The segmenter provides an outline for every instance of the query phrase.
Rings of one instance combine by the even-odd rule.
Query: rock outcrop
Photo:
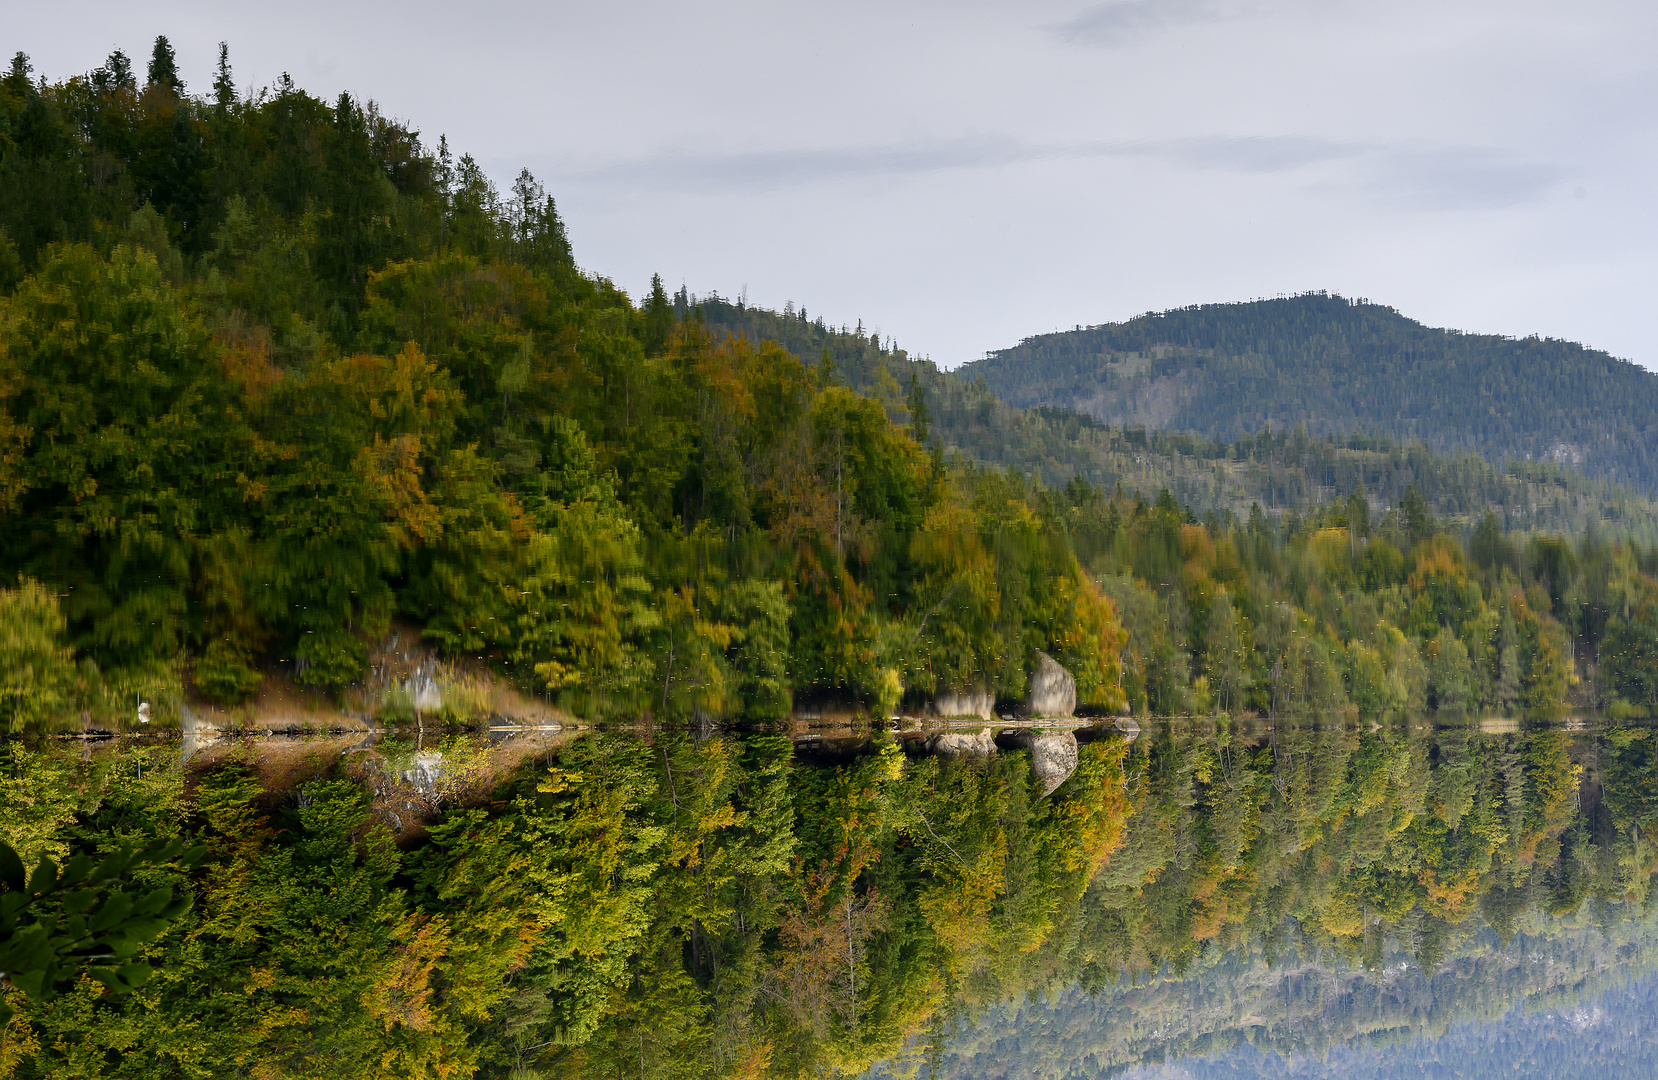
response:
[[[403,683],[402,689],[415,713],[420,714],[441,712],[443,705],[442,694],[433,673],[423,666],[419,666]]]
[[[1073,716],[1076,704],[1076,685],[1073,676],[1049,655],[1039,651],[1037,655],[1037,665],[1030,678],[1027,705],[1030,716],[1038,718],[1056,718]]]
[[[957,731],[940,733],[928,739],[926,745],[929,752],[947,756],[967,755],[974,756],[988,756],[995,752],[994,736],[991,729],[985,728],[977,731]]]
[[[435,752],[425,752],[415,754],[408,768],[401,773],[402,779],[423,795],[431,795],[437,791],[445,772],[443,754]]]
[[[1060,732],[1022,731],[1013,737],[1017,745],[1030,753],[1032,773],[1037,782],[1042,797],[1050,796],[1075,770],[1078,763],[1078,745],[1074,732]]]
[[[975,718],[985,720],[993,720],[994,695],[987,690],[965,689],[940,693],[928,702],[927,711],[929,715],[946,718]]]

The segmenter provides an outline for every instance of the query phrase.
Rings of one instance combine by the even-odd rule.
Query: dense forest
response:
[[[170,717],[181,687],[209,702],[250,701],[272,673],[326,694],[360,681],[373,643],[396,619],[580,715],[779,719],[800,695],[890,714],[941,693],[974,689],[1017,704],[1040,651],[1072,671],[1084,706],[1157,712],[1355,706],[1364,712],[1443,708],[1559,708],[1575,684],[1580,702],[1652,705],[1655,516],[1650,502],[1548,465],[1496,469],[1379,437],[1335,439],[1272,430],[1222,443],[1097,426],[1072,413],[1017,412],[870,333],[654,287],[637,304],[603,277],[578,270],[553,200],[526,171],[503,196],[474,163],[345,95],[330,106],[291,85],[240,94],[224,50],[210,94],[187,94],[166,40],[158,39],[142,84],[125,55],[57,85],[34,80],[21,53],[0,85],[0,224],[9,292],[0,309],[0,558],[16,585],[0,593],[18,637],[5,697],[14,731],[70,715],[110,726],[142,698]]]
[[[83,78],[35,83],[21,53],[0,86],[0,220],[9,294],[0,310],[0,563],[26,583],[6,595],[41,651],[30,685],[7,687],[14,729],[42,711],[124,712],[137,697],[163,702],[183,674],[205,699],[246,700],[273,668],[327,692],[362,678],[369,642],[397,618],[412,620],[434,644],[483,659],[583,715],[784,716],[796,691],[838,697],[882,711],[967,673],[1017,698],[1036,650],[1047,650],[1075,673],[1084,700],[1115,703],[1118,631],[1108,603],[1047,521],[999,475],[950,473],[918,414],[848,387],[828,365],[807,365],[776,344],[715,339],[658,286],[637,305],[605,279],[578,271],[553,201],[527,172],[502,196],[476,166],[346,95],[329,105],[282,81],[272,90],[238,95],[226,52],[209,95],[189,96],[163,38],[141,82],[123,54]]]
[[[405,779],[413,744],[389,737],[341,750],[229,743],[183,760],[175,746],[116,741],[83,752],[56,742],[3,744],[1,839],[32,860],[172,838],[204,848],[200,863],[149,865],[140,884],[189,891],[196,904],[138,954],[154,974],[126,994],[67,978],[54,997],[9,995],[17,1013],[0,1039],[0,1073],[26,1078],[215,1076],[788,1077],[859,1073],[880,1061],[899,1074],[1063,1076],[1244,1044],[1299,1055],[1358,1040],[1439,1033],[1455,1022],[1500,1017],[1519,996],[1541,1005],[1604,982],[1607,964],[1652,941],[1654,732],[1627,728],[1589,731],[1284,724],[1268,730],[1185,724],[1140,732],[1083,731],[1073,774],[1045,797],[1023,749],[944,758],[889,734],[805,753],[777,734],[591,733],[499,774],[479,765],[497,751],[475,734],[445,738],[443,757],[478,780],[448,788],[426,832],[394,842],[393,818],[421,796]]]
[[[1196,306],[1140,316],[1128,321],[1036,336],[958,369],[967,378],[982,376],[989,389],[1014,406],[1063,406],[1118,425],[1189,431],[1226,441],[1264,428],[1305,426],[1314,433],[1383,432],[1443,451],[1474,451],[1503,468],[1506,459],[1571,463],[1593,475],[1651,493],[1658,490],[1658,375],[1582,345],[1551,339],[1516,339],[1432,329],[1378,304],[1315,293],[1290,298]]]

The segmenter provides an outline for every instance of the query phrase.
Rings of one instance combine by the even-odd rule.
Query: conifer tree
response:
[[[147,87],[164,87],[176,94],[183,94],[184,84],[178,74],[174,50],[165,36],[158,36],[155,40],[148,68],[147,79]]]
[[[221,123],[236,102],[236,91],[228,56],[228,44],[222,41],[219,46],[219,55],[213,87],[215,111]]]

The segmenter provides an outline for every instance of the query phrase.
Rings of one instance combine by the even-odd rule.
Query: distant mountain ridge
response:
[[[1267,427],[1305,425],[1314,433],[1379,430],[1441,450],[1473,450],[1498,463],[1505,457],[1553,461],[1648,492],[1658,491],[1658,375],[1598,350],[1558,339],[1511,338],[1430,328],[1388,307],[1320,292],[1290,298],[1194,306],[1076,330],[1035,336],[957,369],[966,380],[979,379],[1009,406],[1062,406],[1112,424],[1194,432],[1226,440]]]
[[[1231,511],[1245,516],[1256,501],[1270,513],[1305,510],[1359,488],[1381,505],[1396,505],[1408,488],[1415,487],[1447,521],[1470,523],[1492,509],[1506,530],[1578,533],[1594,522],[1647,543],[1658,543],[1658,505],[1648,496],[1547,458],[1496,464],[1468,450],[1433,452],[1411,439],[1373,430],[1314,436],[1284,428],[1213,436],[1109,424],[1068,407],[1010,405],[970,372],[940,370],[933,363],[879,343],[861,330],[837,329],[798,310],[785,313],[682,292],[674,301],[678,317],[697,317],[714,337],[775,341],[809,363],[832,363],[836,380],[886,401],[895,418],[907,422],[912,377],[916,380],[929,413],[928,430],[944,451],[1061,486],[1074,476],[1107,490],[1168,491],[1196,513]]]

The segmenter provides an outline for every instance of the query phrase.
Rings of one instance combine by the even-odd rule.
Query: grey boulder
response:
[[[988,720],[993,718],[994,697],[988,690],[974,689],[965,689],[941,692],[928,703],[927,711],[930,715],[945,718],[973,718]]]
[[[927,740],[927,748],[931,753],[948,756],[964,755],[969,756],[988,756],[996,752],[993,733],[988,727],[977,731],[956,731],[940,733]]]
[[[1050,796],[1075,770],[1078,763],[1078,744],[1073,732],[1044,732],[1024,731],[1015,736],[1016,744],[1030,753],[1032,775],[1036,780],[1042,797]]]
[[[1069,717],[1074,714],[1076,703],[1076,685],[1073,676],[1048,654],[1038,651],[1037,656],[1037,665],[1029,680],[1028,711],[1031,716],[1040,718],[1055,717]]]

